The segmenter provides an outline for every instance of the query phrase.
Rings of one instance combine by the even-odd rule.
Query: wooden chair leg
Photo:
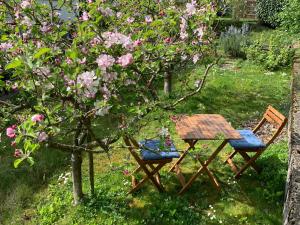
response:
[[[160,180],[161,176],[160,178],[160,173],[158,172],[154,175],[157,181],[160,185],[162,185],[161,182],[161,178]],[[156,168],[152,165],[154,164],[149,164],[150,168],[153,170]]]
[[[249,160],[247,162],[237,173],[235,176],[236,179],[239,179],[242,173],[249,167],[250,167],[253,162],[255,162],[256,159],[261,155],[262,151],[258,152]]]
[[[240,151],[239,150],[239,154],[243,157],[246,162],[249,162],[247,161],[251,160],[251,158],[246,152]],[[261,167],[260,169],[254,161],[251,165],[252,168],[258,173],[262,172],[261,171]]]
[[[224,162],[224,164],[228,163],[228,160],[231,159],[236,155],[237,151],[235,149],[227,158]]]
[[[157,182],[157,181],[154,177],[155,174],[167,163],[160,163],[162,164],[158,164],[158,165],[155,169],[150,172],[146,166],[142,166],[143,171],[146,173],[146,176],[129,191],[129,193],[132,193],[137,190],[149,179],[151,180],[151,181],[155,186],[158,190],[158,191],[163,192],[164,190],[163,186]]]
[[[227,162],[231,168],[231,169],[236,175],[238,172],[238,168],[234,163],[230,157],[229,159],[228,157]]]

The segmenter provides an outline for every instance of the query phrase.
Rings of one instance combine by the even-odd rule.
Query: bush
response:
[[[247,39],[247,34],[249,31],[249,27],[247,24],[243,24],[242,28],[238,28],[234,26],[230,26],[227,30],[226,32],[221,33],[220,42],[221,45],[225,53],[232,57],[240,57],[244,58],[245,57],[245,53],[243,50],[242,46],[246,44],[248,37]]]
[[[285,34],[281,33],[277,33],[267,37],[263,34],[256,40],[245,48],[246,55],[247,59],[251,60],[258,64],[261,64],[265,69],[272,70],[276,70],[283,67],[290,65],[295,51],[291,47],[291,42],[285,39]]]
[[[269,26],[274,28],[278,26],[279,25],[278,20],[278,13],[282,11],[283,7],[285,4],[285,0],[257,0],[256,11],[257,17],[265,24]]]
[[[298,0],[289,0],[283,9],[278,15],[280,24],[283,28],[293,33],[299,33],[300,31],[300,1]]]

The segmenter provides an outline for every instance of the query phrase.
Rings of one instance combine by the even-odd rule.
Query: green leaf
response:
[[[43,55],[51,51],[51,49],[49,48],[42,48],[40,49],[35,53],[33,58],[36,59],[38,59]]]
[[[24,159],[25,158],[18,158],[20,159],[16,159],[14,162],[14,168],[17,168],[19,165]]]
[[[5,66],[5,70],[12,69],[14,69],[21,66],[22,64],[22,60],[18,58],[13,60],[11,62]]]
[[[31,167],[32,166],[34,165],[34,161],[32,157],[28,157],[27,160]]]

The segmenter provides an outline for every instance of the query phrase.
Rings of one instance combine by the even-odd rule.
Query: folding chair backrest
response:
[[[139,145],[137,141],[136,140],[132,138],[127,136],[123,136],[123,139],[130,152],[137,162],[139,163],[143,160],[139,157],[139,155],[136,151],[138,148],[139,150]]]
[[[259,123],[254,129],[253,132],[255,133],[261,128],[264,123],[268,122],[275,126],[276,128],[276,129],[266,144],[267,146],[270,145],[281,132],[287,122],[287,118],[284,116],[274,108],[272,106],[268,106],[268,107],[262,119]]]

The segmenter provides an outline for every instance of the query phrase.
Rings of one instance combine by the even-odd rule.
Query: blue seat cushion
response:
[[[266,146],[261,139],[260,139],[250,130],[237,130],[243,138],[238,140],[229,140],[230,145],[235,149],[241,150],[254,149],[262,148],[266,147]]]
[[[141,156],[143,160],[155,160],[166,159],[179,158],[180,156],[180,155],[177,151],[173,143],[171,143],[171,145],[168,149],[168,151],[160,151],[159,147],[160,145],[160,141],[158,140],[143,140],[145,141],[140,141],[139,143],[141,146]],[[148,149],[143,149],[142,146],[144,146]],[[151,150],[146,150],[149,149]]]

